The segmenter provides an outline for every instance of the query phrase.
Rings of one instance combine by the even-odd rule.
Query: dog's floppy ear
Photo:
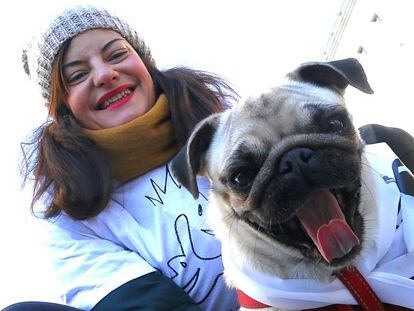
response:
[[[219,120],[219,114],[215,114],[201,121],[194,129],[187,143],[170,162],[169,165],[170,170],[179,183],[185,187],[192,194],[195,199],[198,198],[199,194],[196,177],[204,168],[204,157],[218,126]]]
[[[344,93],[345,89],[350,84],[364,93],[373,94],[373,91],[370,86],[363,68],[357,59],[351,58],[327,62],[312,62],[303,64],[293,72],[287,75],[292,79],[302,81],[313,83],[321,86],[330,88],[335,90],[342,94]]]

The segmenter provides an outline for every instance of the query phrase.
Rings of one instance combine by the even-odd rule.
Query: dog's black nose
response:
[[[309,160],[313,157],[313,150],[306,148],[295,148],[285,153],[280,160],[278,169],[280,174],[285,174],[301,172],[303,173],[306,169],[308,165]]]

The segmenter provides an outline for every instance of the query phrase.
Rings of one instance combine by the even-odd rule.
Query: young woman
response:
[[[200,199],[196,200],[175,181],[168,170],[167,163],[185,143],[194,125],[204,117],[222,110],[222,104],[234,97],[231,88],[216,76],[185,68],[176,68],[165,71],[158,70],[148,48],[134,30],[124,21],[101,8],[87,6],[69,8],[54,19],[45,33],[24,52],[23,58],[26,72],[39,83],[51,120],[39,128],[35,137],[33,157],[27,157],[28,174],[34,174],[35,185],[32,209],[45,233],[45,242],[53,253],[54,268],[61,282],[67,305],[84,310],[175,310],[235,310],[238,306],[235,293],[226,288],[222,275],[220,246],[205,222],[206,197],[209,187],[208,181],[199,179]],[[12,307],[32,310],[36,304],[21,303]],[[36,303],[45,311],[48,304]],[[57,306],[48,305],[51,310]]]

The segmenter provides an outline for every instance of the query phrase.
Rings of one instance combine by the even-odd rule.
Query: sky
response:
[[[131,23],[150,47],[157,64],[160,69],[183,65],[215,73],[226,79],[243,98],[262,92],[272,86],[297,65],[303,62],[320,60],[343,0],[295,0],[283,1],[267,0],[250,1],[234,0],[187,1],[181,0],[169,1],[153,0],[149,1],[101,0],[99,4],[117,13]],[[8,3],[6,10],[1,10],[0,27],[2,45],[0,49],[3,73],[0,77],[3,111],[0,127],[3,157],[0,166],[3,180],[0,188],[3,202],[0,220],[0,238],[3,251],[0,257],[0,308],[20,300],[38,300],[57,301],[55,282],[48,270],[43,251],[37,245],[36,234],[31,230],[29,213],[30,189],[21,190],[21,179],[19,175],[20,143],[26,140],[32,130],[47,119],[46,108],[42,106],[37,90],[23,73],[21,62],[21,49],[36,31],[55,12],[65,6],[77,3],[98,3],[94,1],[25,1],[17,0]]]

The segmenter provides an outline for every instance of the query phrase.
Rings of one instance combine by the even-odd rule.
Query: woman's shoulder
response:
[[[75,220],[62,211],[58,216],[47,219],[42,219],[42,207],[51,198],[46,196],[37,206],[36,211],[37,222],[48,231],[54,231],[53,236],[58,236],[67,232],[76,232],[86,236],[109,237],[114,240],[120,231],[116,228],[129,228],[123,231],[137,232],[141,230],[143,224],[150,224],[157,221],[170,222],[184,213],[188,219],[193,219],[192,223],[196,226],[205,224],[204,210],[208,202],[207,198],[210,184],[207,178],[197,178],[200,194],[198,199],[194,199],[190,193],[174,179],[166,164],[125,183],[116,185],[106,208],[96,216],[83,220]]]
[[[155,201],[160,201],[164,202],[167,198],[179,199],[188,203],[196,201],[192,196],[190,192],[183,187],[173,176],[169,169],[167,163],[149,172],[115,188],[113,195],[114,198],[125,199],[129,199],[129,201],[142,201],[143,204],[149,204],[153,205]],[[207,177],[198,177],[197,182],[200,193],[200,197],[204,200],[207,200],[208,193],[210,189],[210,183]]]

